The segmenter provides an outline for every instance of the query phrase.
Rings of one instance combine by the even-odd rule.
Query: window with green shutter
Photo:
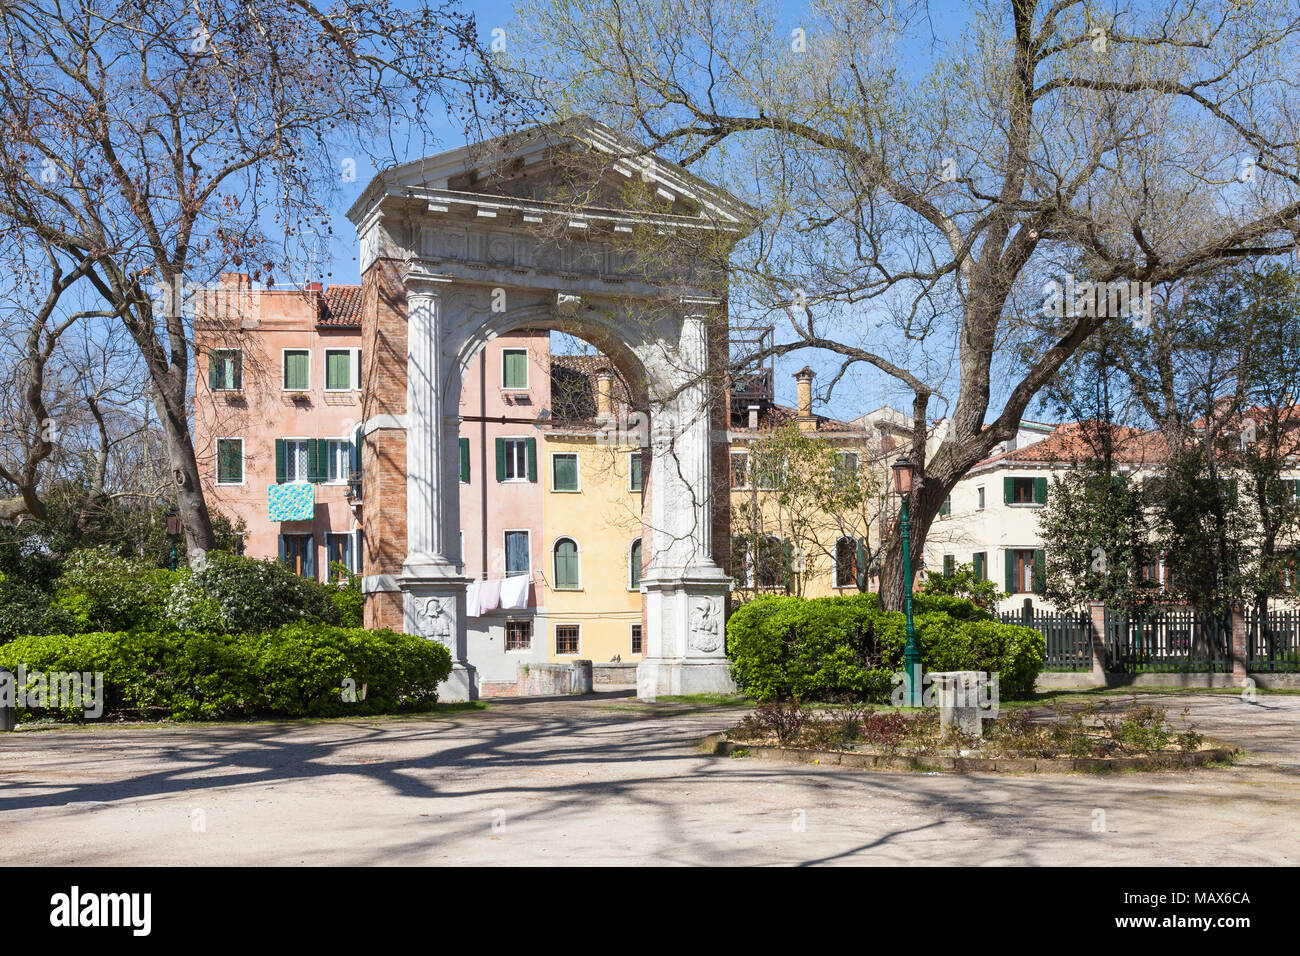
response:
[[[217,484],[241,484],[243,480],[243,440],[239,438],[226,438],[217,440]]]
[[[555,589],[560,590],[577,590],[580,586],[580,575],[578,549],[576,542],[569,538],[563,538],[556,542],[554,549],[554,567]]]
[[[283,355],[283,389],[289,391],[308,391],[310,380],[310,350],[284,350]]]
[[[987,552],[973,553],[972,560],[974,578],[978,583],[987,580]]]
[[[951,514],[952,503],[951,494],[949,494],[941,504],[939,511],[939,516],[947,516]]]
[[[1032,589],[1034,594],[1043,594],[1045,590],[1045,549],[1034,549],[1032,559]]]
[[[503,349],[502,356],[502,389],[526,390],[528,386],[528,354],[526,349]]]
[[[238,349],[216,349],[211,352],[209,358],[209,387],[214,390],[242,390],[242,351]]]
[[[643,462],[642,455],[640,451],[629,453],[629,492],[640,493],[643,489],[643,472],[642,474]]]
[[[637,539],[632,542],[629,551],[629,590],[639,590],[643,559],[642,560],[643,546],[641,539]]]
[[[462,437],[459,440],[460,466],[460,481],[467,484],[470,480],[470,455],[469,442],[468,438]]]
[[[948,578],[954,577],[955,572],[955,555],[943,555],[943,577]]]
[[[348,390],[352,387],[351,349],[327,349],[325,353],[326,379],[326,390],[341,391]]]
[[[1037,504],[1044,504],[1047,502],[1048,488],[1048,481],[1046,477],[1036,477],[1034,480],[1034,502]]]
[[[579,490],[578,464],[578,457],[576,453],[557,453],[552,455],[553,474],[552,479],[552,491],[559,492],[575,492]]]

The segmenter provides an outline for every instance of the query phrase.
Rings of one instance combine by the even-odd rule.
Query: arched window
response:
[[[639,537],[631,543],[629,550],[629,590],[639,590],[642,570],[642,541]]]
[[[759,539],[757,567],[757,582],[759,588],[774,589],[786,587],[789,569],[791,545],[774,535],[768,535]]]
[[[835,587],[840,588],[853,588],[857,587],[858,557],[857,541],[853,537],[844,536],[837,539],[835,555]]]
[[[576,590],[580,588],[580,569],[578,547],[575,541],[570,538],[560,538],[555,544],[553,549],[554,565],[554,587],[558,590]]]

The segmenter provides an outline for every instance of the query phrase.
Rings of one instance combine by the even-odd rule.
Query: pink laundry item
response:
[[[500,606],[500,602],[502,582],[499,578],[481,581],[478,591],[478,607],[480,615],[489,611],[496,609]]]

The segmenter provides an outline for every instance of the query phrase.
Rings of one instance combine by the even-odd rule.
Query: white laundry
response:
[[[522,609],[527,607],[530,582],[530,575],[516,575],[505,579],[502,583],[501,590],[501,607],[507,609]]]
[[[467,617],[476,617],[480,616],[478,599],[479,585],[479,580],[474,580],[468,585],[466,595],[466,613]]]

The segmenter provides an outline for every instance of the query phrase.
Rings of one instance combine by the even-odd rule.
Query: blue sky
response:
[[[355,182],[346,184],[333,210],[333,238],[321,274],[287,277],[299,282],[321,277],[328,283],[356,283],[359,279],[355,232],[343,213],[377,170],[363,158],[358,160]],[[899,389],[893,380],[864,366],[847,373],[828,405],[818,406],[819,413],[849,419],[887,402],[905,411],[910,408],[910,394]],[[776,366],[777,400],[787,404],[794,403],[795,386],[792,373],[808,364],[818,373],[818,384],[830,381],[839,364],[828,356],[806,350],[783,359]],[[486,47],[491,43],[494,29],[503,29],[508,43],[515,21],[514,4],[503,0],[489,0],[466,7],[475,14],[481,43]],[[445,117],[432,117],[431,131],[440,141],[429,147],[424,143],[408,143],[402,161],[464,145],[465,131]],[[932,4],[932,22],[938,45],[942,46],[945,32],[950,35],[962,27],[970,10],[966,4],[944,0]],[[806,4],[781,4],[781,21],[773,25],[774,34],[783,35],[800,23],[800,14]],[[933,51],[927,47],[913,62],[924,69]],[[931,406],[934,416],[942,415],[947,409]],[[565,342],[556,342],[558,348],[565,348]]]

